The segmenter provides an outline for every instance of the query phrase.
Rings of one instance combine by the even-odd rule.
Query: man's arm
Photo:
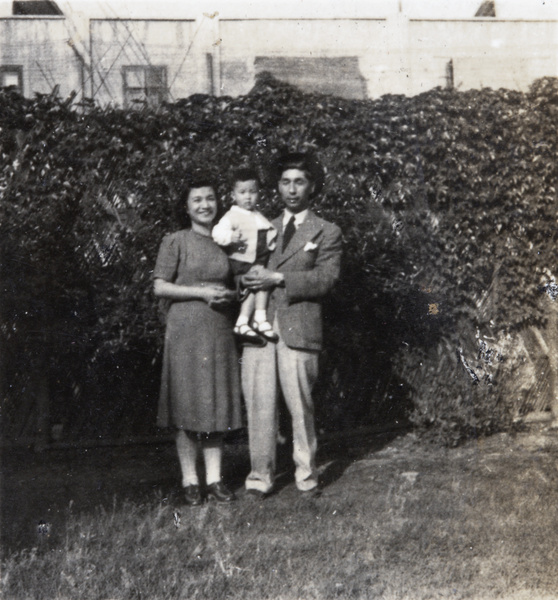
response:
[[[309,270],[279,272],[263,269],[256,273],[249,273],[242,277],[242,284],[252,290],[271,289],[278,286],[285,287],[285,292],[289,303],[306,300],[319,299],[328,293],[339,278],[342,249],[341,231],[336,225],[330,225],[329,229],[324,231],[324,235],[319,247],[314,267]]]

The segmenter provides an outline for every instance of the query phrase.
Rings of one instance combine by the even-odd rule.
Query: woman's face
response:
[[[187,203],[187,212],[191,219],[192,223],[206,227],[211,226],[217,214],[217,201],[213,187],[208,187],[192,188],[189,193]]]

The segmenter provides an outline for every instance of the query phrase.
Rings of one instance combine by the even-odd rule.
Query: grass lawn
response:
[[[539,429],[513,436],[501,435],[451,450],[420,446],[411,435],[356,444],[333,442],[322,448],[321,465],[325,486],[321,498],[301,499],[287,472],[277,493],[258,503],[241,497],[233,506],[205,505],[200,508],[185,508],[172,481],[176,473],[170,448],[163,453],[169,460],[162,473],[150,473],[142,493],[117,494],[86,506],[68,502],[56,527],[45,520],[28,547],[4,552],[1,567],[2,598],[11,599],[249,599],[297,600],[338,598],[373,599],[554,599],[558,597],[558,434]],[[227,459],[243,471],[246,450],[243,446]],[[141,470],[135,460],[126,472],[136,477]],[[4,492],[3,503],[11,501]],[[234,485],[241,487],[240,475]]]

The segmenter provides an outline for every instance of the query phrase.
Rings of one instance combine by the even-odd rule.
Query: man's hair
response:
[[[314,190],[312,195],[315,195],[322,189],[324,181],[324,170],[316,158],[312,154],[301,152],[290,152],[280,156],[275,163],[274,174],[276,182],[280,180],[282,175],[286,170],[293,169],[297,169],[305,172],[308,178],[314,185]]]
[[[301,152],[299,152],[286,154],[279,158],[276,164],[276,173],[279,179],[283,172],[290,169],[296,169],[304,171],[307,173],[308,178],[314,182],[314,174],[310,163],[309,156]]]
[[[233,186],[239,182],[244,182],[253,180],[256,181],[257,185],[260,186],[260,178],[256,170],[252,168],[248,167],[242,167],[234,170],[231,175],[231,185]]]

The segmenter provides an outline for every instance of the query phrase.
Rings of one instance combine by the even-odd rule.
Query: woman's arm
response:
[[[339,278],[342,247],[341,229],[330,223],[328,229],[324,233],[323,238],[317,249],[316,261],[312,269],[278,272],[263,268],[256,271],[250,271],[242,277],[242,284],[252,291],[269,290],[277,286],[286,288],[285,292],[289,303],[322,298],[328,293]]]
[[[222,286],[211,284],[204,286],[186,286],[173,283],[160,278],[154,278],[154,293],[156,297],[168,299],[176,301],[201,300],[207,303],[211,306],[222,306],[230,303],[235,297],[235,292]]]

